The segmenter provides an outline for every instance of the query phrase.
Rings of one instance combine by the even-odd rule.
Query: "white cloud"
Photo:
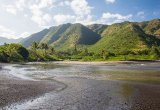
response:
[[[26,0],[16,0],[15,5],[17,9],[17,10],[22,11],[24,10],[24,7],[26,7]]]
[[[22,36],[23,37],[27,36],[30,34],[28,32],[32,33],[35,31],[39,31],[43,28],[44,28],[65,23],[81,23],[85,25],[96,23],[111,24],[124,21],[129,20],[133,17],[132,16],[131,14],[126,15],[122,15],[118,13],[109,13],[111,12],[101,13],[93,12],[94,8],[94,7],[90,5],[89,0],[12,0],[14,1],[8,0],[8,2],[1,2],[0,6],[4,6],[0,8],[2,8],[2,14],[6,15],[7,16],[2,16],[2,21],[6,21],[2,23],[2,25],[7,27],[11,22],[5,22],[10,19],[16,22],[12,22],[12,26],[15,25],[15,31],[15,32],[7,28],[2,27],[1,25],[0,30],[0,35],[2,35],[10,38]],[[103,0],[107,3],[114,3],[117,1],[115,0]],[[12,14],[17,15],[12,17],[14,18],[8,18],[11,16],[8,14],[4,13],[5,11]],[[137,13],[136,17],[137,17],[143,14],[141,13]],[[100,17],[99,14],[103,14]],[[96,14],[98,15],[94,15],[94,14]],[[27,32],[24,31],[29,31]]]
[[[26,17],[30,16],[28,14],[24,14],[24,17],[28,18]]]
[[[99,21],[98,19],[98,23],[109,24],[117,23],[129,20],[132,18],[132,14],[126,15],[122,15],[117,13],[113,14],[115,13],[111,13],[107,12],[108,13],[103,13],[101,18],[100,19]]]
[[[55,22],[58,24],[65,22],[81,23],[88,24],[92,22],[93,21],[93,17],[91,13],[93,7],[89,6],[87,0],[63,0],[59,1],[55,0],[14,0],[16,1],[11,4],[10,3],[10,7],[14,8],[13,12],[11,13],[16,13],[20,11],[25,12],[25,15],[23,12],[23,15],[24,17],[29,19],[35,23],[40,27],[44,27],[50,24],[52,24],[51,23],[53,19],[51,18],[54,18]],[[56,13],[56,12],[51,14],[51,9],[56,8],[56,9],[60,7],[63,9],[63,8],[67,7],[68,10],[72,10],[67,13]],[[60,17],[61,15],[61,19]]]
[[[48,23],[51,22],[52,18],[50,14],[44,14],[43,19],[44,21]]]
[[[77,16],[78,15],[82,16],[90,14],[91,12],[92,7],[89,6],[87,1],[85,0],[72,0],[71,5],[70,3],[71,7]]]
[[[7,11],[7,12],[15,15],[19,12],[25,12],[24,17],[28,17],[29,19],[28,15],[30,15],[30,19],[34,22],[38,24],[38,26],[41,26],[39,27],[46,25],[51,22],[52,18],[50,14],[48,12],[49,9],[54,7],[54,1],[56,0],[15,0],[14,2],[7,4],[3,4],[3,9]]]
[[[25,38],[29,36],[31,34],[28,32],[22,32],[24,33],[20,34],[20,38],[21,37]]]
[[[48,9],[53,7],[54,5],[53,4],[53,0],[37,0],[40,2],[36,3],[36,2],[29,7],[30,10],[32,14],[31,20],[38,24],[41,28],[42,27],[46,25],[51,22],[52,18],[50,14],[44,11],[44,9],[48,8],[46,9]]]
[[[63,6],[61,7],[65,6],[69,6],[70,5],[70,1],[60,1],[62,2],[58,2],[57,6]]]
[[[88,2],[85,0],[72,0],[72,2],[70,4],[71,9],[72,9],[76,16],[74,23],[75,22],[76,23],[89,24],[93,21],[93,17],[91,13],[91,12],[93,8],[94,7],[89,6]]]
[[[32,13],[32,15],[31,20],[38,24],[40,27],[43,26],[44,26],[51,22],[52,18],[50,14],[46,13],[45,13],[39,9],[35,9],[35,11],[33,8]]]
[[[15,33],[16,35],[15,31],[12,30],[8,28],[1,25],[0,26],[0,36],[3,37],[12,38],[16,38],[16,36]]]
[[[7,27],[5,27],[1,25],[0,26],[0,37],[12,38],[16,39],[22,37],[24,38],[29,36],[31,34],[28,32],[24,32],[20,34],[19,34],[12,30]]]
[[[7,11],[6,12],[16,15],[18,11],[23,11],[26,6],[27,8],[27,3],[26,5],[27,1],[26,3],[27,0],[16,0],[13,2],[8,3],[10,4],[5,4],[1,5],[5,8],[3,9]],[[28,1],[29,1],[30,0],[28,0]]]
[[[107,4],[108,3],[114,3],[116,1],[114,0],[105,0]]]
[[[92,15],[88,15],[84,18],[76,17],[75,23],[80,23],[86,25],[87,25],[95,23],[94,19],[93,21],[93,16]]]
[[[3,5],[3,7],[7,12],[12,14],[15,15],[17,14],[17,12],[16,8],[12,5]]]
[[[57,25],[65,23],[71,21],[69,22],[73,22],[75,18],[75,16],[69,15],[58,14],[53,17],[53,18]]]
[[[142,19],[146,18],[145,17],[145,13],[142,11],[141,11],[137,13],[137,16],[141,18]]]
[[[53,0],[40,0],[40,2],[37,6],[40,8],[46,8],[47,7],[48,8],[53,7]]]

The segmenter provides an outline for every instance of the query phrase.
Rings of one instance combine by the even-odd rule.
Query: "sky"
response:
[[[52,26],[55,26],[66,23],[81,23],[85,25],[94,24],[94,23],[103,24],[108,24],[108,25],[125,21],[137,21],[135,22],[145,21],[153,19],[160,18],[160,0],[0,0],[0,36],[3,37],[10,38],[14,38],[27,37],[32,34],[40,31],[46,28],[48,28]]]

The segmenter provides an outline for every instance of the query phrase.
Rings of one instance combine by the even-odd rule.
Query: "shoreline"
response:
[[[63,88],[64,85],[56,81],[42,80],[28,80],[24,79],[14,76],[9,73],[9,70],[1,69],[0,70],[0,103],[0,110],[2,108],[9,107],[9,109],[11,105],[17,103],[22,103],[28,100],[31,100],[42,96],[46,93],[48,93],[56,90],[60,88]]]
[[[66,60],[62,61],[48,61],[34,62],[11,62],[13,63],[8,62],[10,63],[0,62],[0,68],[1,70],[3,65],[4,66],[10,64],[39,64],[48,63],[63,64],[96,64],[94,65],[103,64],[131,64],[146,63],[156,63],[160,62],[160,60],[135,60],[131,61],[133,60],[121,61],[75,61]]]
[[[91,64],[95,65],[104,64],[133,64],[146,63],[156,63],[160,62],[160,61],[156,60],[152,60],[154,61],[91,61],[87,62],[79,61],[57,61],[52,63],[59,64]]]
[[[27,62],[23,64],[44,64],[48,63],[59,64],[69,64],[84,65],[98,65],[113,64],[132,64],[147,63],[159,63],[160,61],[160,60],[148,60],[150,61],[146,60],[142,60],[144,61],[56,61],[42,62]]]

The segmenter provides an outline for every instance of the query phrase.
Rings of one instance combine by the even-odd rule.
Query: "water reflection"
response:
[[[156,81],[160,81],[160,73],[159,75],[160,69],[160,63],[148,63],[124,64],[103,64],[99,65],[79,64],[57,64],[53,62],[49,62],[51,63],[38,63],[22,64],[18,64],[7,66],[5,67],[12,71],[9,73],[21,78],[30,79],[41,79],[45,77],[46,78],[61,77],[61,76],[66,77],[80,77],[93,78],[97,78],[108,79],[108,78],[124,80],[145,80],[150,81],[154,80]]]
[[[87,104],[86,109],[91,104],[95,105],[95,103],[98,105],[96,101],[99,99],[98,103],[101,101],[109,103],[109,105],[104,104],[103,106],[109,109],[113,110],[114,107],[118,109],[122,108],[126,108],[122,106],[129,106],[131,96],[135,93],[135,89],[133,85],[140,82],[152,82],[150,83],[156,82],[160,83],[160,67],[159,63],[152,63],[120,64],[103,64],[99,65],[79,64],[57,64],[50,62],[52,63],[34,63],[26,64],[20,65],[22,64],[9,65],[4,68],[10,69],[9,73],[23,79],[34,80],[57,80],[58,78],[67,85],[68,88],[64,91],[55,93],[53,92],[45,96],[28,102],[21,105],[19,103],[18,106],[19,110],[30,105],[32,109],[34,105],[37,109],[41,106],[45,108],[49,107],[54,108],[58,105],[63,107],[67,103],[73,103],[71,107],[77,104],[78,106],[80,103],[83,108],[83,104]],[[118,80],[128,80],[126,81],[116,81]],[[84,101],[82,97],[86,96]],[[97,80],[91,80],[95,78]],[[134,82],[128,82],[132,80]],[[76,102],[79,102],[79,104],[75,103]],[[54,104],[52,104],[55,103],[55,107]]]

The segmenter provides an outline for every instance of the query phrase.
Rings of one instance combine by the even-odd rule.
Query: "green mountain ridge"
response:
[[[34,34],[29,37],[21,42],[25,47],[29,47],[33,41],[41,43],[39,45],[43,43],[46,43],[50,45],[55,46],[55,48],[65,50],[69,48],[74,48],[75,45],[91,45],[95,43],[100,39],[100,35],[95,32],[94,32],[85,26],[81,24],[78,23],[74,24],[67,23],[67,24],[60,25],[58,26],[54,26],[50,28]]]
[[[64,50],[70,48],[74,48],[76,44],[77,46],[80,45],[91,45],[95,43],[100,39],[100,35],[99,35],[86,27],[80,24],[74,24],[70,26],[62,35],[60,39],[58,39],[55,43],[54,41],[52,45],[56,47],[57,48]]]
[[[98,34],[101,34],[108,26],[109,25],[99,24],[94,24],[90,25],[87,25],[87,27]]]
[[[60,26],[55,26],[50,28],[49,31],[43,38],[40,42],[41,43],[45,43],[50,44],[59,39],[63,33],[67,28],[70,28],[68,27],[72,24],[67,23],[69,24],[58,25]]]
[[[47,44],[52,46],[56,49],[62,51],[75,48],[76,47],[80,49],[81,48],[88,48],[89,51],[99,53],[103,50],[117,54],[124,54],[128,52],[133,52],[144,51],[153,47],[154,46],[160,46],[160,39],[159,41],[160,35],[160,19],[154,19],[154,20],[142,22],[125,22],[113,24],[112,25],[94,24],[85,26],[81,24],[78,23],[74,24],[66,23],[68,24],[63,24],[58,26],[54,26],[48,29],[46,29],[38,33],[36,33],[32,35],[26,39],[24,39],[22,43],[25,47],[29,47],[33,41],[38,42],[41,44],[43,43],[47,43]]]
[[[155,19],[153,20],[139,23],[136,23],[148,34],[156,36],[160,38],[160,19]]]
[[[110,26],[105,30],[104,30],[102,34],[102,38],[95,44],[88,49],[91,51],[97,52],[97,53],[102,51],[103,50],[113,53],[120,54],[128,54],[128,52],[135,52],[135,53],[139,51],[144,51],[150,48],[154,45],[160,45],[160,40],[154,36],[148,35],[137,25],[135,23],[126,22],[122,23],[114,24]]]

